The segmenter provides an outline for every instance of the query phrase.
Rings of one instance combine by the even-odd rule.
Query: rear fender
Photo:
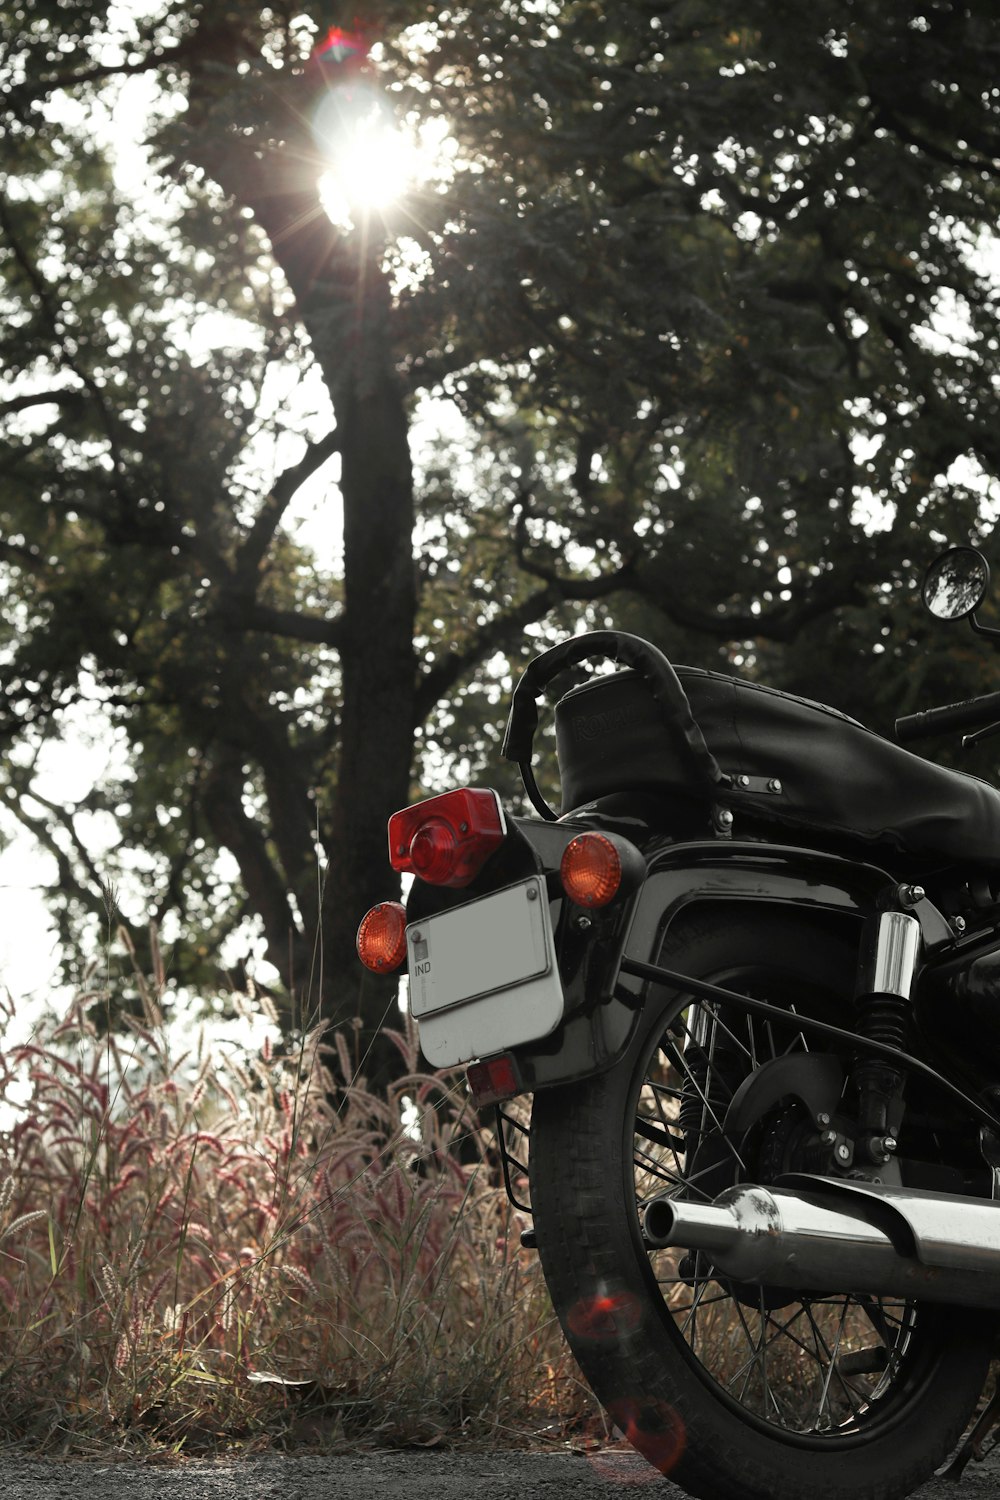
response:
[[[622,934],[596,985],[590,984],[585,992],[567,992],[568,1016],[550,1036],[514,1051],[519,1074],[525,1092],[582,1079],[611,1068],[626,1051],[643,1010],[663,987],[619,969],[624,958],[655,964],[667,931],[682,914],[711,905],[753,903],[806,915],[824,914],[856,919],[860,938],[900,889],[897,878],[876,867],[801,848],[722,840],[673,845],[648,857],[648,873],[617,930]],[[952,933],[938,911],[924,899],[911,908],[920,923],[925,948],[932,951],[952,941]]]

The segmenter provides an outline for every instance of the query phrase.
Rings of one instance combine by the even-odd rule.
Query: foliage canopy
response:
[[[748,0],[737,20],[714,4],[519,0],[436,8],[406,0],[374,0],[361,33],[347,12],[153,0],[143,9],[45,0],[0,11],[6,179],[0,198],[2,492],[0,693],[5,805],[49,847],[59,868],[52,896],[67,934],[101,903],[100,882],[128,870],[126,909],[178,922],[177,973],[198,982],[226,936],[253,919],[285,987],[373,1031],[392,996],[353,973],[350,936],[365,906],[388,895],[384,817],[451,764],[510,789],[496,762],[503,683],[540,642],[591,621],[646,631],[674,657],[759,672],[883,724],[951,675],[904,600],[937,541],[980,541],[991,531],[1000,451],[995,226],[1000,205],[1000,34],[990,0],[827,4]],[[331,142],[312,129],[323,100],[345,108],[371,87],[412,138],[435,129],[445,163],[385,209],[329,218],[317,192]],[[122,748],[115,768],[75,807],[41,795],[37,755],[84,704]],[[355,27],[347,58],[311,56],[329,26]],[[128,178],[115,148],[140,120]]]

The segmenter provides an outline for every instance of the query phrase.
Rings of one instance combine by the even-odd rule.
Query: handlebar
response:
[[[972,699],[919,712],[896,719],[895,730],[897,740],[902,744],[933,735],[964,729],[986,727],[1000,719],[1000,690]]]

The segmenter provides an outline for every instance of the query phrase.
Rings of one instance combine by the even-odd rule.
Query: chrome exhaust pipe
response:
[[[676,1247],[704,1253],[719,1275],[742,1282],[824,1293],[841,1291],[1000,1309],[1000,1203],[872,1183],[803,1176],[790,1177],[777,1189],[745,1184],[727,1190],[712,1203],[699,1203],[663,1195],[648,1202],[643,1215],[644,1238],[649,1248]]]

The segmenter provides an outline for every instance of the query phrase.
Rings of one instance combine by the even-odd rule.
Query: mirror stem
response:
[[[985,626],[979,623],[976,612],[973,612],[969,617],[969,623],[974,632],[989,639],[1000,641],[1000,629]]]
[[[962,738],[962,749],[970,748],[1000,733],[1000,722],[997,722]],[[995,633],[1000,635],[1000,631]]]

